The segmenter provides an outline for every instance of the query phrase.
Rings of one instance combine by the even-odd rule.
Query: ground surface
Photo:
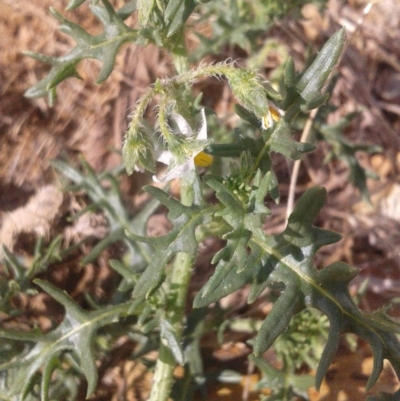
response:
[[[47,240],[61,233],[64,243],[74,243],[86,236],[93,236],[93,244],[108,233],[106,224],[100,213],[80,219],[74,224],[66,224],[65,217],[84,208],[88,200],[83,195],[61,192],[61,180],[49,163],[51,158],[63,157],[75,165],[81,154],[97,172],[118,166],[122,161],[119,155],[128,114],[145,88],[158,77],[171,74],[171,65],[167,57],[154,47],[125,47],[118,58],[115,70],[105,84],[96,87],[93,83],[99,66],[87,61],[79,68],[84,81],[70,80],[60,85],[56,105],[51,109],[43,99],[29,100],[23,97],[24,91],[40,79],[48,67],[24,56],[21,52],[27,50],[54,55],[65,54],[73,44],[67,37],[57,32],[57,22],[49,15],[48,6],[54,6],[61,12],[67,1],[37,0],[0,0],[0,225],[0,243],[30,259],[33,255],[33,245],[37,236],[43,236]],[[358,192],[348,181],[346,167],[338,162],[325,165],[321,162],[328,149],[322,145],[315,154],[306,157],[300,171],[297,195],[311,185],[324,185],[329,191],[328,201],[318,220],[318,225],[340,232],[344,238],[339,244],[327,248],[320,257],[325,265],[340,259],[359,268],[361,273],[352,286],[354,292],[365,278],[369,277],[368,288],[361,305],[364,309],[372,310],[399,296],[400,279],[400,3],[395,0],[383,0],[376,3],[357,29],[357,24],[366,2],[362,0],[342,1],[332,0],[322,17],[313,7],[304,8],[302,21],[281,21],[267,34],[279,41],[300,69],[308,46],[317,49],[341,24],[349,28],[346,52],[338,69],[340,76],[332,101],[338,110],[330,116],[331,122],[352,111],[361,110],[360,114],[345,131],[346,137],[354,142],[368,142],[382,147],[382,153],[368,156],[360,154],[360,162],[380,176],[378,181],[368,180],[372,204],[363,202]],[[361,345],[353,355],[339,354],[320,394],[310,390],[311,400],[365,400],[364,386],[371,367],[370,351]],[[124,359],[124,350],[129,353],[129,343],[116,344],[115,358],[101,366],[102,376],[99,389],[91,400],[145,399],[149,379],[144,368]],[[76,300],[84,302],[83,292],[90,292],[105,299],[113,274],[106,263],[110,255],[102,255],[98,262],[82,267],[78,262],[89,249],[82,247],[75,255],[52,269],[48,274],[52,281],[66,289]],[[16,301],[26,309],[25,321],[18,322],[26,328],[38,323],[44,330],[51,325],[51,312],[56,320],[62,313],[62,309],[48,306],[39,296],[30,300],[23,298]],[[232,98],[221,82],[211,80],[198,85],[205,93],[204,100],[222,117],[226,118],[232,110]],[[122,180],[121,186],[126,208],[133,213],[145,201],[139,191],[145,180],[140,174]],[[249,391],[250,401],[253,376],[249,375],[249,381],[238,386],[221,386],[210,391],[214,400],[242,399],[244,392]],[[278,232],[283,227],[288,184],[281,187],[283,202],[275,211],[267,231]],[[94,33],[98,27],[92,17],[88,17],[84,6],[67,16],[78,21]],[[389,366],[374,390],[392,391],[397,385]],[[266,58],[261,73],[271,74],[282,62],[280,53],[271,52]],[[237,49],[225,48],[217,58],[238,57]],[[283,181],[290,173],[291,167],[283,163],[277,167]],[[127,389],[126,383],[134,383],[140,377],[140,384],[134,385],[135,391]],[[232,346],[245,354],[239,338]],[[209,259],[205,254],[203,265],[204,270],[210,270]],[[395,305],[392,314],[400,317],[400,308]],[[161,224],[153,221],[155,231]],[[206,244],[211,251],[215,244]],[[352,387],[351,394],[344,389]]]

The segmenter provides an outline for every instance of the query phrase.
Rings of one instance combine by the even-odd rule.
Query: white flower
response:
[[[266,130],[271,127],[273,126],[274,122],[278,122],[283,115],[284,115],[284,111],[278,108],[274,103],[270,102],[269,103],[269,107],[267,113],[263,116],[261,120],[262,124],[262,128]]]
[[[202,167],[206,167],[212,164],[213,158],[212,156],[203,152],[201,148],[199,148],[192,153],[183,163],[177,163],[175,156],[168,150],[161,153],[157,160],[158,161],[169,166],[165,175],[160,178],[154,175],[152,179],[156,182],[166,182],[176,178],[180,177],[185,173],[195,169],[195,165]],[[187,121],[180,114],[172,113],[171,117],[175,122],[180,131],[180,133],[189,138],[194,138],[195,135]],[[201,109],[201,126],[195,139],[199,141],[204,141],[204,146],[207,146],[207,127],[204,109]]]

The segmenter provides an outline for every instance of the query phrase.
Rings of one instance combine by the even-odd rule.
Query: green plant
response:
[[[350,332],[363,338],[373,347],[374,367],[367,384],[368,389],[375,383],[383,368],[383,359],[388,359],[399,376],[400,372],[400,345],[396,337],[399,327],[382,310],[371,314],[360,311],[350,297],[347,284],[358,272],[343,262],[337,262],[318,270],[314,263],[314,256],[321,247],[339,241],[340,235],[312,225],[326,199],[326,189],[318,187],[307,190],[298,201],[283,232],[268,236],[261,227],[271,213],[265,202],[279,202],[279,188],[270,153],[277,152],[295,161],[314,149],[313,144],[298,142],[292,138],[291,128],[300,114],[325,104],[330,94],[321,91],[341,55],[345,40],[344,29],[337,31],[327,42],[305,71],[298,73],[291,58],[285,64],[282,93],[277,93],[257,72],[237,67],[232,61],[189,68],[184,40],[185,24],[197,5],[196,1],[173,0],[131,1],[116,12],[107,0],[101,0],[101,5],[95,2],[89,7],[104,25],[104,34],[92,36],[53,10],[53,14],[62,24],[60,29],[76,40],[77,46],[67,55],[56,58],[29,53],[32,57],[52,64],[49,74],[25,94],[29,97],[47,96],[54,102],[57,85],[67,78],[77,76],[76,66],[84,58],[96,58],[103,63],[97,82],[103,82],[112,71],[116,54],[122,43],[131,42],[143,45],[151,42],[169,52],[174,62],[177,76],[157,80],[138,102],[131,116],[122,153],[127,172],[148,170],[156,181],[164,182],[177,177],[181,178],[180,200],[171,197],[169,193],[152,185],[142,188],[156,200],[134,218],[130,217],[122,204],[116,179],[109,172],[99,177],[84,163],[85,175],[61,161],[55,161],[54,166],[71,180],[76,188],[85,190],[94,205],[103,211],[109,222],[110,232],[81,263],[92,261],[113,242],[122,242],[126,248],[126,258],[110,261],[110,266],[122,276],[119,289],[125,296],[115,296],[107,307],[98,307],[93,301],[93,310],[84,310],[64,292],[44,280],[35,279],[34,283],[65,307],[65,317],[61,324],[47,333],[0,330],[0,336],[10,340],[10,347],[19,342],[28,344],[24,350],[10,353],[10,359],[0,364],[2,400],[29,399],[38,395],[41,400],[54,399],[54,388],[62,384],[71,398],[76,391],[73,375],[83,375],[88,383],[86,397],[95,391],[97,379],[94,348],[99,331],[115,323],[124,334],[135,335],[141,345],[133,357],[138,357],[153,349],[158,350],[150,401],[167,400],[171,393],[175,400],[189,400],[193,388],[202,386],[206,379],[200,357],[200,339],[206,328],[204,321],[208,306],[246,285],[250,287],[248,302],[252,303],[270,286],[281,282],[282,290],[272,309],[260,326],[253,343],[254,362],[265,375],[265,383],[283,382],[282,377],[289,374],[292,379],[289,387],[282,385],[277,394],[305,394],[297,380],[296,365],[290,363],[293,354],[277,350],[285,362],[285,370],[279,373],[260,358],[293,321],[297,321],[313,307],[329,318],[329,332],[318,364],[315,385],[318,389],[338,347],[340,334]],[[207,138],[207,118],[200,99],[192,99],[191,85],[201,77],[225,78],[238,102],[235,111],[243,121],[235,140],[228,143],[214,143],[212,138]],[[214,273],[194,298],[193,309],[185,316],[187,294],[200,242],[211,236],[225,240],[225,246],[213,256]],[[166,208],[173,227],[166,235],[158,237],[145,236],[145,221],[160,203]],[[150,135],[144,123],[144,113],[152,100],[159,102],[156,125],[161,141]],[[347,149],[351,156],[354,149],[339,136],[338,126],[333,129],[320,125],[318,129],[330,141]],[[209,167],[216,158],[225,164],[224,174],[207,174],[201,179],[195,166]],[[131,13],[138,11],[140,28],[132,29],[123,22]],[[174,370],[177,364],[185,366],[185,377],[174,388]],[[164,176],[156,175],[156,160],[169,166]],[[305,349],[299,358],[305,362],[314,363]],[[69,10],[80,6],[83,0],[70,2]],[[206,194],[214,192],[216,199],[212,204]],[[294,333],[285,343],[296,341]],[[102,185],[103,180],[109,181],[109,189]],[[14,267],[15,277],[22,269]],[[318,324],[315,337],[321,335]]]
[[[263,53],[264,44],[262,38],[263,33],[277,21],[284,18],[298,17],[300,14],[301,7],[310,1],[304,0],[293,0],[284,2],[260,0],[243,1],[237,0],[225,0],[217,2],[210,1],[200,7],[198,11],[199,16],[195,24],[210,24],[211,34],[207,36],[194,31],[200,40],[200,44],[190,56],[191,59],[197,60],[211,53],[218,54],[225,45],[231,47],[238,46],[244,49],[254,57],[256,57],[258,52]],[[322,10],[326,2],[325,0],[312,1]]]

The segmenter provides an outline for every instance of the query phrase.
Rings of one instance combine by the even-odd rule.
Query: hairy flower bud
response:
[[[269,108],[267,92],[263,84],[262,79],[258,74],[253,71],[237,68],[227,70],[226,75],[232,90],[237,99],[244,107],[252,112],[261,119]]]
[[[145,132],[139,128],[136,132],[128,131],[125,140],[122,152],[124,162],[127,173],[131,174],[135,171],[143,171],[144,169],[154,173],[155,171],[155,162],[153,158],[153,145]]]

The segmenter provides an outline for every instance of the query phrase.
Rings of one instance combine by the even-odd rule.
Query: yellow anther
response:
[[[269,110],[274,121],[277,122],[278,122],[281,116],[281,115],[278,109],[275,108],[271,106],[269,106]]]
[[[265,130],[266,129],[270,128],[273,124],[274,122],[278,122],[284,113],[283,111],[278,108],[273,104],[270,103],[268,113],[262,117],[261,122],[262,122],[262,126]]]
[[[199,152],[194,158],[195,165],[199,166],[200,167],[207,167],[211,165],[213,161],[213,156],[210,155],[204,152]]]

